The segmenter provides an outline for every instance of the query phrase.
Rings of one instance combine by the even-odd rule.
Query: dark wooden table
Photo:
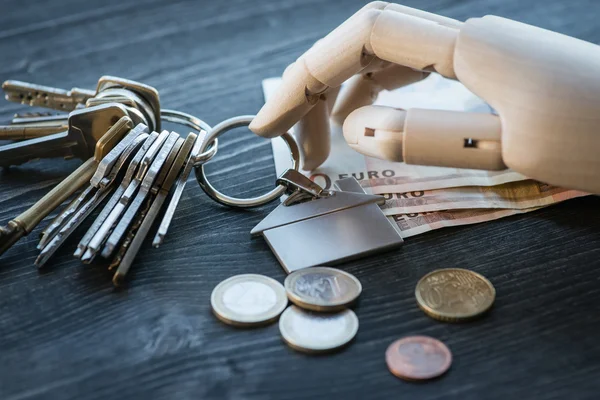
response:
[[[191,178],[164,246],[158,251],[146,244],[138,257],[127,290],[115,291],[102,266],[82,266],[70,256],[77,240],[69,240],[42,274],[33,267],[39,228],[0,258],[0,399],[209,399],[298,399],[321,398],[392,399],[510,399],[597,399],[600,386],[600,198],[588,197],[527,214],[475,226],[441,230],[409,239],[401,250],[346,264],[343,268],[360,278],[365,289],[356,310],[361,326],[355,342],[341,353],[317,357],[296,353],[281,342],[277,325],[251,330],[237,330],[221,324],[211,314],[208,297],[216,284],[234,273],[262,273],[283,281],[285,275],[263,240],[250,240],[249,231],[274,205],[251,211],[235,211],[211,203]],[[360,1],[283,0],[178,1],[142,0],[77,1],[73,0],[38,1],[3,0],[0,9],[0,79],[18,79],[66,88],[76,86],[93,88],[100,75],[111,74],[145,82],[160,89],[163,106],[193,113],[213,124],[230,116],[255,113],[263,103],[261,79],[280,74],[286,65],[364,4]],[[445,0],[409,1],[405,4],[461,19],[495,13],[600,44],[599,4],[596,0]],[[414,300],[414,285],[423,274],[439,267],[464,267],[483,273],[494,283],[498,294],[494,310],[484,319],[465,325],[438,324],[419,311]],[[219,157],[210,167],[216,186],[246,196],[266,190],[273,184],[274,172],[269,142],[246,133],[224,137]],[[409,334],[427,334],[445,341],[454,353],[454,365],[444,378],[425,384],[407,383],[394,378],[385,367],[384,352],[393,340]],[[81,162],[53,160],[31,163],[0,173],[0,221],[4,223],[33,203]],[[0,102],[0,118],[7,122],[13,113],[28,111],[23,105]]]

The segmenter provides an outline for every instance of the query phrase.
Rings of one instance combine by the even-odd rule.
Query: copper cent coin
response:
[[[437,339],[425,336],[410,336],[398,340],[392,343],[388,348],[386,352],[386,362],[390,371],[396,376],[402,379],[409,380],[425,380],[434,378],[443,374],[450,368],[452,361],[452,354],[446,345]]]

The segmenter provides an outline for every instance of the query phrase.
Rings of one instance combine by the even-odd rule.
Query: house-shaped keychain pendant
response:
[[[403,240],[379,207],[385,200],[382,196],[366,195],[355,178],[345,178],[334,183],[335,191],[326,191],[295,170],[287,170],[276,183],[285,185],[291,195],[251,231],[252,236],[262,234],[284,269],[289,273],[299,269],[321,265],[330,265],[391,249],[401,245]]]

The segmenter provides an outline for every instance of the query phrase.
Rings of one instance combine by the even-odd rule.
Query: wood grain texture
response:
[[[249,231],[274,205],[251,211],[234,211],[212,203],[190,178],[165,244],[158,251],[145,244],[134,265],[128,289],[115,292],[108,276],[100,266],[82,266],[71,257],[77,240],[70,240],[55,256],[48,271],[40,274],[33,266],[40,227],[0,258],[0,399],[305,399],[309,398],[406,399],[597,399],[600,373],[600,198],[583,198],[532,213],[474,226],[441,230],[407,240],[402,250],[346,264],[343,268],[359,277],[365,289],[356,310],[360,323],[359,335],[349,348],[332,356],[312,357],[296,353],[282,343],[276,325],[254,330],[239,330],[221,324],[211,314],[208,297],[219,281],[237,273],[261,273],[283,281],[285,275],[263,240],[250,240]],[[30,2],[3,0],[0,6],[0,80],[17,79],[64,87],[94,87],[100,75],[111,74],[149,83],[160,90],[163,106],[190,112],[213,124],[232,115],[256,113],[262,104],[261,79],[277,75],[309,46],[364,4],[360,1],[282,0],[182,1],[134,0]],[[600,44],[599,3],[594,0],[436,0],[426,1],[406,0],[404,4],[460,19],[487,14],[506,16]],[[464,267],[482,273],[495,284],[498,296],[494,309],[486,318],[466,325],[442,324],[427,318],[414,303],[414,286],[420,277],[437,267]],[[269,142],[242,131],[224,136],[219,157],[208,166],[216,186],[238,195],[258,194],[273,185],[274,171]],[[454,353],[454,364],[446,377],[427,384],[411,384],[397,380],[385,369],[384,352],[393,340],[409,334],[427,334],[445,341]],[[81,162],[53,160],[34,162],[0,173],[0,222],[4,222],[32,204]],[[28,111],[24,106],[0,101],[0,118],[6,122],[13,113]]]

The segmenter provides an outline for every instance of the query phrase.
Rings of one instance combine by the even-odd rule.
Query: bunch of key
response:
[[[76,88],[69,91],[14,81],[6,81],[2,87],[8,100],[69,112],[57,115],[31,114],[15,117],[11,125],[0,127],[0,138],[15,141],[0,147],[0,167],[18,165],[34,159],[58,157],[70,158],[77,157],[87,161],[30,208],[0,228],[0,255],[20,239],[31,232],[41,221],[75,193],[82,189],[42,232],[38,248],[42,251],[34,263],[39,267],[44,266],[56,251],[86,218],[105,201],[104,206],[76,247],[75,256],[87,264],[100,257],[109,261],[109,268],[116,270],[113,281],[117,286],[126,275],[145,237],[166,204],[166,210],[153,241],[153,246],[158,247],[163,241],[206,133],[190,133],[185,139],[175,132],[160,131],[160,102],[156,89],[136,82],[114,77],[101,77],[96,92]]]

